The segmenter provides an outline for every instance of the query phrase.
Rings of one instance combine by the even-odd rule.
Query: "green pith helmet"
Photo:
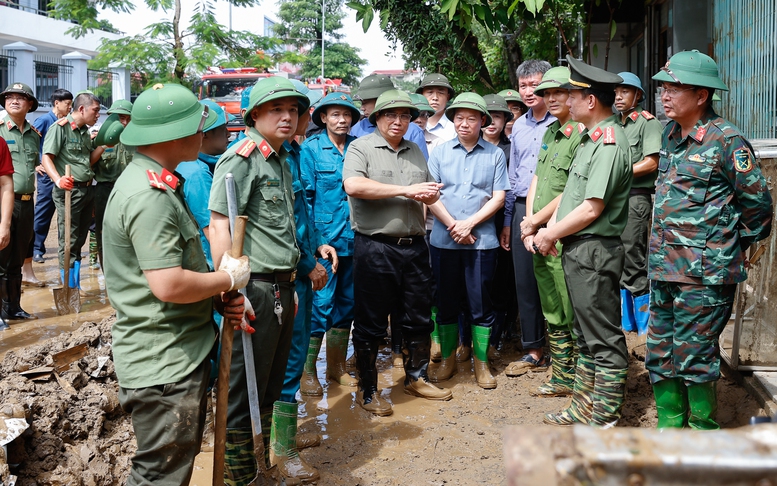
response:
[[[286,78],[278,76],[273,76],[258,80],[253,87],[250,96],[248,107],[244,117],[244,121],[246,125],[253,125],[251,118],[251,113],[253,109],[260,105],[273,100],[289,97],[295,97],[299,105],[299,111],[302,112],[309,108],[310,102],[307,96],[297,90],[292,82]]]
[[[216,117],[216,121],[207,129],[202,131],[208,131],[226,125],[230,121],[234,120],[235,116],[226,112],[219,104],[210,99],[200,101],[201,104],[208,107],[210,115]]]
[[[411,121],[418,117],[419,111],[412,102],[408,94],[400,90],[392,89],[385,92],[378,97],[374,108],[369,117],[369,121],[372,125],[376,124],[377,115],[380,111],[395,108],[410,108]]]
[[[455,111],[460,108],[468,109],[478,111],[486,117],[486,121],[480,128],[484,128],[492,123],[492,118],[489,112],[484,98],[477,94],[472,92],[465,92],[458,95],[450,106],[446,109],[445,114],[449,120],[453,120],[455,115]]]
[[[605,91],[614,90],[615,86],[622,83],[623,79],[619,76],[615,74],[585,63],[567,54],[566,58],[570,69],[570,76],[568,82],[559,87],[563,89],[593,89],[601,91]]]
[[[425,112],[434,115],[435,111],[429,104],[427,99],[422,94],[414,93],[409,94],[412,102],[421,113]]]
[[[500,96],[505,99],[505,101],[509,102],[511,101],[524,103],[523,102],[522,98],[517,90],[509,89],[505,89],[496,94]]]
[[[438,73],[428,74],[429,75],[424,76],[420,85],[416,90],[416,93],[423,94],[424,88],[429,87],[444,87],[448,89],[449,99],[453,99],[455,95],[455,92],[449,81],[447,77]]]
[[[554,88],[560,88],[561,86],[569,81],[570,72],[569,68],[562,66],[554,67],[544,73],[541,82],[534,90],[534,94],[538,96],[543,96],[544,90]]]
[[[292,83],[299,92],[307,96],[309,101],[309,107],[314,105],[320,101],[323,97],[323,93],[321,89],[311,90],[306,84],[299,80],[293,79],[289,79]]]
[[[505,122],[510,122],[513,118],[513,114],[510,110],[508,105],[505,99],[497,94],[488,94],[483,97],[489,112],[500,112],[504,113],[505,118]]]
[[[23,83],[11,83],[4,91],[0,92],[0,106],[5,107],[6,95],[13,93],[26,95],[32,102],[32,106],[30,112],[36,111],[38,107],[38,102],[31,88],[27,85]]]
[[[128,100],[118,100],[113,102],[110,108],[108,109],[107,114],[110,115],[114,114],[131,115],[132,107],[132,103]]]
[[[622,72],[617,74],[624,80],[621,84],[621,86],[628,86],[636,88],[640,92],[642,93],[642,101],[646,100],[646,93],[643,88],[641,81],[637,75],[633,73],[629,72]]]
[[[711,57],[701,53],[697,50],[679,52],[671,57],[663,68],[651,78],[657,81],[662,82],[675,83],[699,87],[703,87],[728,91],[727,85],[720,79],[717,64]]]
[[[163,84],[159,83],[141,93],[133,105],[131,120],[121,134],[120,139],[123,144],[131,146],[142,146],[165,142],[190,136],[201,130],[208,130],[216,121],[216,116],[209,114],[209,110],[198,102],[197,97],[189,90],[179,84]]]
[[[95,139],[95,145],[99,146],[103,145],[114,146],[119,142],[119,138],[125,127],[121,122],[118,114],[111,114],[102,125]]]
[[[321,119],[321,114],[327,107],[334,106],[340,106],[349,109],[352,115],[351,126],[355,125],[360,120],[361,114],[354,104],[350,96],[346,94],[334,92],[329,94],[321,100],[315,109],[312,115],[312,119],[315,124],[321,128],[325,128],[325,124]]]
[[[395,89],[395,86],[389,77],[384,75],[372,74],[362,80],[355,96],[358,100],[363,101],[377,98],[386,91]]]

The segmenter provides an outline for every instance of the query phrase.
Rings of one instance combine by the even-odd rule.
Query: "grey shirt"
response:
[[[433,181],[423,154],[416,144],[403,139],[396,152],[377,130],[370,134],[359,138],[351,143],[345,157],[343,171],[343,180],[353,177],[362,177],[386,184],[405,186],[420,183]],[[425,235],[423,203],[403,197],[399,197],[371,200],[349,197],[351,226],[354,231],[367,235],[378,234],[395,237]]]

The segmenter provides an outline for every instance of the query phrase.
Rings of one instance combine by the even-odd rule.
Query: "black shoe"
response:
[[[40,254],[36,253],[32,258],[33,261],[37,263],[44,263],[45,261],[42,254]]]

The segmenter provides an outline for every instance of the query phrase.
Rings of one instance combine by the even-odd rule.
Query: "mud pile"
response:
[[[29,427],[23,434],[8,445],[8,462],[12,474],[18,475],[17,486],[103,486],[124,484],[129,473],[130,459],[136,448],[130,417],[121,410],[118,399],[118,385],[111,356],[111,340],[110,327],[115,318],[108,318],[99,323],[87,322],[72,333],[65,333],[42,343],[8,352],[0,365],[0,412],[10,415],[15,410],[22,410]],[[86,345],[86,354],[68,365],[55,377],[56,371],[41,374],[42,381],[32,380],[20,374],[41,367],[55,367],[53,355],[79,345]]]

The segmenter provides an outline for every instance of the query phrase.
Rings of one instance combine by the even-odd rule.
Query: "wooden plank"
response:
[[[68,369],[69,369],[70,364],[80,359],[86,355],[88,351],[88,343],[82,343],[82,344],[75,346],[58,353],[52,355],[52,356],[56,370],[59,373]]]

